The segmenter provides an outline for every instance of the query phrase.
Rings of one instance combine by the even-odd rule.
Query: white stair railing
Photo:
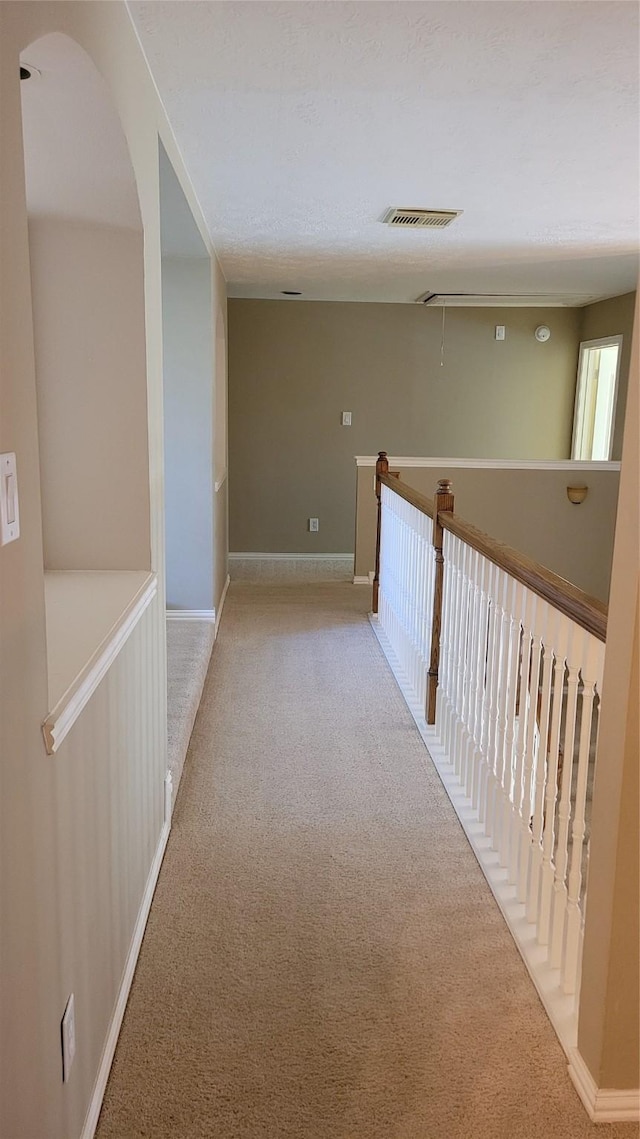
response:
[[[547,570],[479,532],[454,514],[450,484],[440,481],[434,504],[389,476],[382,452],[377,470],[379,535],[372,621],[438,768],[563,1043],[567,1045],[567,1007],[574,1030],[582,951],[591,806],[606,630],[606,608]]]

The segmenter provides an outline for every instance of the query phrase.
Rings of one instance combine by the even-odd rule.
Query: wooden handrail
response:
[[[597,599],[587,594],[560,576],[507,545],[498,541],[451,512],[441,512],[437,518],[441,526],[465,542],[477,551],[600,640],[606,642],[608,607]]]
[[[379,483],[388,487],[423,513],[427,514],[432,519],[434,515],[434,510],[433,499],[430,499],[401,482],[395,477],[390,477],[387,473],[382,473],[376,476]]]

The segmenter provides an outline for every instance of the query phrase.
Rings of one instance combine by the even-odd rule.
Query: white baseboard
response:
[[[230,577],[228,574],[225,583],[217,609],[215,624],[214,639],[217,638],[219,628],[223,610],[226,598],[230,583]]]
[[[236,552],[229,555],[230,572],[233,580],[259,584],[296,584],[300,585],[336,581],[352,581],[354,558],[352,553],[327,554],[323,553],[246,553]]]
[[[215,609],[207,610],[181,610],[166,610],[166,620],[193,621],[216,623],[216,613]]]
[[[615,1122],[638,1122],[640,1118],[640,1089],[619,1090],[598,1088],[581,1054],[576,1047],[572,1052],[569,1065],[569,1075],[590,1118],[594,1123]]]
[[[93,1139],[97,1125],[109,1075],[143,938],[170,831],[170,822],[165,820],[147,880],[121,982],[97,1076],[81,1135],[81,1139]]]
[[[370,585],[369,575],[365,576],[353,576],[353,585]]]
[[[259,560],[264,561],[290,561],[329,560],[334,561],[341,560],[353,562],[354,553],[271,553],[249,552],[229,552],[229,561]]]

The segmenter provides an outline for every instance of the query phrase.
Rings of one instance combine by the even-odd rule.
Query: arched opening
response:
[[[50,711],[65,700],[122,616],[138,600],[151,570],[150,511],[144,290],[143,232],[135,178],[123,129],[102,76],[84,50],[66,35],[54,33],[37,40],[23,54],[20,65],[32,73],[21,84],[36,373]]]

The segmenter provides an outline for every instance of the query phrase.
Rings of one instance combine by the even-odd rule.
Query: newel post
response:
[[[436,695],[438,680],[443,592],[444,562],[443,549],[443,530],[438,515],[444,511],[454,512],[454,499],[451,482],[447,479],[440,479],[438,483],[434,501],[432,542],[435,556],[435,573],[433,607],[430,661],[427,690],[426,722],[430,725],[436,724]]]
[[[389,466],[387,452],[381,451],[378,455],[376,466],[375,491],[377,500],[377,528],[375,562],[375,569],[372,596],[372,613],[378,614],[380,559],[381,527],[381,487],[380,476],[384,474],[388,474]]]

